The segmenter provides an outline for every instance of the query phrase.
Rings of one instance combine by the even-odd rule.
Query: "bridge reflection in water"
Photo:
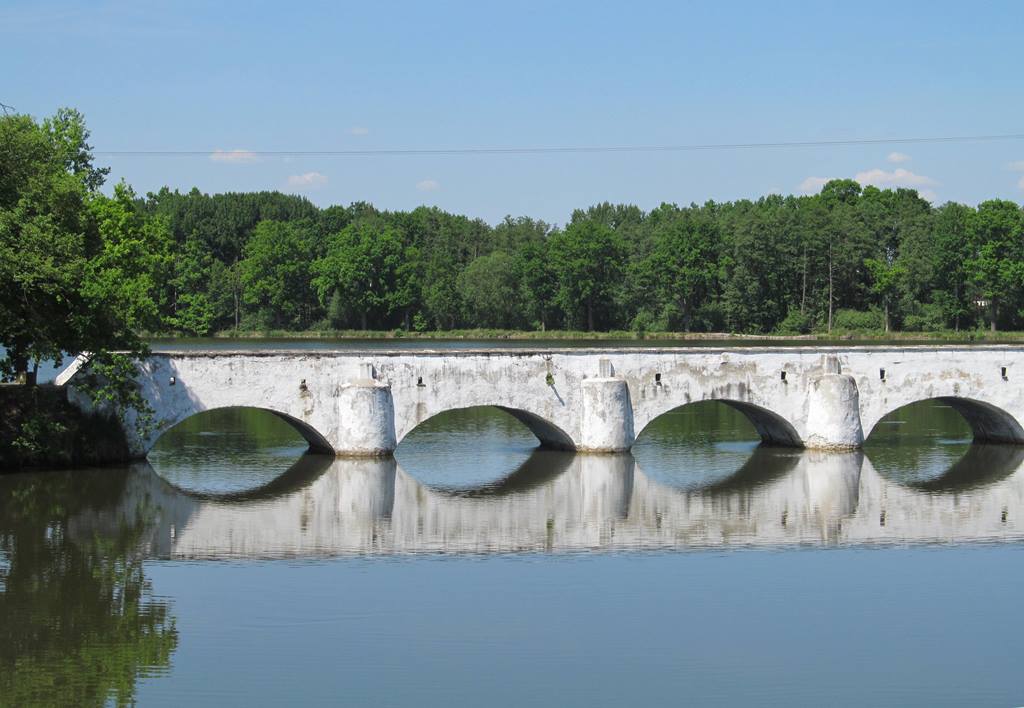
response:
[[[882,477],[863,453],[830,453],[757,448],[744,466],[728,478],[700,489],[682,489],[647,477],[630,454],[593,456],[538,450],[514,473],[494,484],[474,490],[448,490],[424,486],[392,459],[347,459],[306,455],[275,481],[248,492],[223,495],[194,495],[172,486],[145,463],[131,467],[124,494],[104,523],[147,517],[151,526],[144,542],[146,555],[169,558],[293,557],[344,554],[672,549],[786,545],[824,545],[1011,540],[1024,538],[1018,518],[1024,505],[1024,447],[974,444],[965,456],[938,478],[911,487]],[[96,518],[72,520],[71,533],[94,533]]]

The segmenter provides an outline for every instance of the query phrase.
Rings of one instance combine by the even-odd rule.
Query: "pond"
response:
[[[526,427],[496,408],[465,409],[429,418],[403,441],[393,459],[349,460],[304,454],[305,444],[286,423],[259,411],[231,408],[195,416],[166,433],[145,463],[113,468],[4,475],[0,486],[0,705],[345,703],[395,706],[552,704],[602,706],[656,703],[715,705],[1014,705],[1022,700],[1016,656],[1023,650],[1018,593],[1023,573],[1024,447],[971,444],[969,429],[950,408],[927,401],[895,412],[878,426],[862,453],[828,454],[761,446],[745,417],[721,403],[692,404],[661,417],[645,430],[630,455],[585,455],[539,450]]]

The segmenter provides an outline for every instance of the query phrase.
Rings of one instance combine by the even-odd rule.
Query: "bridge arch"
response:
[[[537,413],[519,408],[496,404],[481,404],[468,406],[456,406],[433,411],[400,434],[397,441],[399,444],[410,434],[426,422],[442,414],[478,408],[491,408],[499,410],[513,417],[527,428],[538,440],[541,448],[556,450],[565,450],[572,451],[577,448],[571,436],[558,426]]]
[[[999,443],[1024,444],[1024,426],[1011,414],[999,406],[977,399],[954,396],[933,396],[904,401],[881,414],[875,420],[867,421],[865,439],[869,438],[879,424],[886,416],[911,404],[932,401],[936,401],[949,406],[964,419],[972,431],[974,442],[981,443]]]
[[[154,432],[146,439],[144,453],[148,455],[161,437],[172,429],[187,420],[210,411],[234,409],[259,410],[271,414],[287,423],[307,442],[309,452],[334,455],[335,451],[333,447],[324,435],[307,423],[286,413],[266,407],[238,405],[228,405],[194,410],[169,420],[161,421]]]
[[[779,414],[769,409],[749,402],[731,399],[721,399],[710,398],[691,401],[669,407],[654,414],[637,434],[638,439],[657,419],[665,415],[694,404],[712,402],[721,403],[742,413],[755,429],[761,440],[761,444],[778,446],[801,447],[802,441],[799,434],[791,423]]]

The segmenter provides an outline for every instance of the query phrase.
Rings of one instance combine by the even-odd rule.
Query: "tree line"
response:
[[[364,203],[320,209],[301,197],[273,193],[205,195],[196,190],[183,194],[167,189],[133,201],[137,214],[170,245],[169,269],[158,301],[165,329],[199,335],[226,330],[446,330],[465,328],[784,333],[830,332],[834,330],[921,331],[1024,328],[1024,211],[1014,201],[990,200],[973,207],[951,202],[935,207],[911,189],[882,190],[847,180],[833,180],[817,194],[681,206],[665,203],[647,213],[634,205],[604,203],[575,211],[563,229],[529,217],[508,217],[497,225],[427,207],[390,213]]]
[[[831,180],[818,194],[684,205],[664,204],[648,212],[633,205],[605,203],[574,211],[564,228],[525,216],[507,218],[497,225],[430,207],[386,212],[364,202],[319,208],[303,197],[271,192],[214,194],[163,190],[140,197],[124,182],[107,195],[100,191],[108,170],[94,166],[83,117],[66,108],[42,123],[21,114],[0,117],[0,342],[8,351],[6,369],[71,351],[137,347],[140,333],[203,335],[224,331],[309,330],[448,330],[461,328],[786,333],[907,330],[1024,329],[1024,211],[1013,201],[991,200],[974,207],[950,202],[934,207],[913,189],[882,190],[847,180]]]

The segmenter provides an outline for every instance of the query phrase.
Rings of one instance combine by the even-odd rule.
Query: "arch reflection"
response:
[[[927,492],[956,493],[984,487],[1004,479],[1015,472],[1024,462],[1024,447],[1014,445],[992,444],[971,444],[964,455],[939,475],[927,480],[903,483],[906,487]]]
[[[242,503],[272,500],[292,493],[312,483],[330,468],[336,458],[332,455],[310,453],[299,456],[294,463],[283,472],[269,481],[256,487],[239,491],[215,492],[183,488],[171,481],[160,477],[166,484],[180,494],[198,500]]]
[[[475,491],[432,489],[407,473],[395,459],[315,459],[308,462],[320,471],[312,478],[289,474],[284,477],[298,482],[247,496],[212,498],[186,495],[158,477],[147,464],[134,467],[120,504],[118,518],[135,518],[144,507],[151,522],[144,539],[147,554],[173,558],[288,557],[310,555],[445,552],[503,552],[706,548],[757,545],[941,542],[1024,538],[1016,518],[1024,507],[1023,456],[998,454],[996,449],[979,448],[971,458],[953,465],[941,484],[914,488],[891,481],[877,473],[869,458],[859,452],[841,454],[807,451],[780,457],[761,452],[729,478],[697,489],[683,489],[649,478],[631,455],[580,455],[538,450],[521,468],[500,482]],[[971,464],[980,466],[970,484],[965,482]],[[107,523],[116,528],[119,519],[107,516]]]

